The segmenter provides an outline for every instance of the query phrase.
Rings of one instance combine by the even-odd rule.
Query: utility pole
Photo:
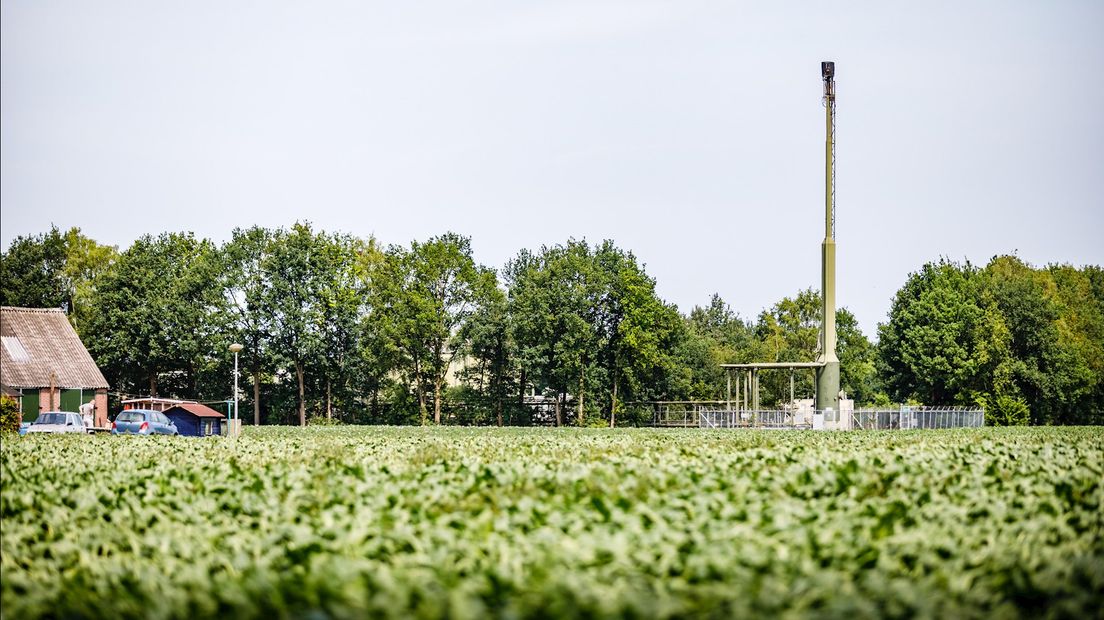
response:
[[[824,104],[826,116],[826,137],[825,156],[826,160],[825,195],[825,238],[822,244],[822,274],[821,353],[817,361],[821,363],[816,372],[816,409],[821,411],[831,408],[833,412],[832,420],[839,420],[840,363],[836,352],[835,247],[834,166],[835,93],[834,62],[821,62],[824,93]]]

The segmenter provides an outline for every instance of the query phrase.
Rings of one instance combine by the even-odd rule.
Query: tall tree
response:
[[[618,409],[622,401],[669,396],[671,376],[677,372],[675,351],[686,336],[684,325],[675,307],[666,304],[656,295],[654,279],[647,275],[632,253],[623,251],[607,240],[596,249],[595,256],[600,282],[600,293],[597,298],[598,345],[608,381],[609,398],[608,411],[610,427],[616,426]]]
[[[601,412],[612,426],[616,424],[618,407],[624,400],[664,394],[678,382],[670,378],[677,372],[675,353],[687,333],[675,308],[663,303],[655,293],[655,284],[630,252],[624,252],[608,240],[592,248],[584,241],[569,240],[565,245],[543,248],[538,255],[523,252],[507,267],[514,338],[517,344],[520,363],[528,378],[545,389],[556,399],[557,423],[563,423],[562,408],[569,394],[575,399],[576,424],[585,424],[587,411]]]
[[[31,307],[65,307],[76,330],[80,333],[88,318],[89,308],[96,291],[96,280],[111,267],[118,254],[116,248],[98,243],[84,235],[75,227],[63,232],[53,226],[49,232],[34,236],[21,236],[13,240],[7,252],[0,255],[0,302],[4,305]]]
[[[355,248],[348,238],[315,232],[309,223],[297,223],[289,230],[277,230],[272,241],[272,250],[264,264],[265,278],[269,281],[268,295],[265,302],[271,315],[271,345],[274,352],[290,364],[296,380],[296,400],[299,425],[306,425],[306,383],[308,370],[312,367],[324,375],[331,367],[334,356],[342,356],[356,344],[336,334],[338,329],[347,334],[347,303],[356,298],[356,293],[346,290],[354,284]]]
[[[472,363],[460,373],[463,379],[474,386],[481,399],[491,410],[497,426],[503,426],[508,402],[515,387],[517,374],[516,346],[511,335],[509,311],[504,292],[496,289],[477,310],[459,337],[467,344],[468,355]]]
[[[64,233],[65,245],[65,264],[61,272],[66,289],[69,294],[70,319],[78,333],[82,333],[90,318],[92,306],[97,294],[100,277],[108,272],[113,266],[119,255],[117,247],[101,244],[82,234],[79,229],[74,227]]]
[[[449,369],[467,345],[460,336],[466,332],[466,325],[473,315],[497,293],[494,271],[474,263],[469,238],[452,233],[447,233],[424,242],[413,242],[408,250],[396,247],[391,249],[390,256],[379,268],[389,276],[378,276],[375,284],[383,318],[403,355],[403,359],[416,390],[420,415],[423,425],[428,422],[427,388],[433,389],[433,421],[438,425],[441,421],[442,391]]]
[[[981,294],[982,284],[978,269],[969,264],[961,266],[941,259],[939,263],[928,263],[918,272],[911,274],[904,287],[896,294],[890,310],[889,321],[879,327],[879,353],[890,395],[901,400],[916,398],[932,405],[971,404],[974,395],[985,390],[985,376],[997,360],[1006,357],[1007,330],[999,313]]]
[[[49,232],[35,236],[19,236],[14,239],[7,250],[0,257],[0,304],[7,306],[54,308],[61,307],[70,301],[70,293],[63,278],[66,256],[65,237],[55,226]]]
[[[331,282],[321,290],[322,345],[321,376],[324,382],[325,416],[333,419],[335,404],[343,413],[357,398],[353,381],[363,369],[363,349],[359,341],[362,336],[360,317],[366,313],[366,299],[359,271],[358,256],[375,243],[371,238],[366,242],[348,235],[331,235],[324,247],[322,262]]]
[[[595,374],[595,344],[598,338],[595,325],[596,280],[592,254],[587,243],[570,240],[565,246],[543,247],[538,255],[524,251],[507,266],[510,288],[510,310],[513,317],[513,337],[519,348],[519,358],[525,378],[541,391],[552,392],[557,426],[564,423],[563,410],[570,392],[576,397],[577,420],[581,423],[585,409],[586,376]]]
[[[274,324],[274,319],[270,303],[272,282],[268,275],[267,267],[274,249],[275,233],[265,228],[254,227],[247,229],[234,229],[232,239],[221,248],[220,255],[221,262],[220,281],[229,312],[229,320],[238,340],[244,345],[242,355],[245,367],[249,369],[252,380],[252,398],[254,425],[261,424],[261,395],[262,373],[272,362],[271,341]]]
[[[217,267],[214,247],[208,240],[198,240],[190,233],[164,233],[157,237],[143,236],[122,254],[112,269],[100,278],[84,338],[86,345],[113,385],[124,392],[197,397],[200,390],[200,379],[222,349],[225,330],[219,322],[223,302],[215,275]]]

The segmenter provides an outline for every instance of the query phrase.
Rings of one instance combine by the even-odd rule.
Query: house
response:
[[[107,382],[62,310],[56,309],[5,307],[0,309],[0,382],[6,392],[16,393],[24,421],[33,421],[42,411],[58,411],[79,412],[82,405],[93,403],[94,426],[101,427],[107,426]]]
[[[220,435],[222,431],[222,426],[225,416],[205,405],[193,402],[181,402],[163,410],[163,414],[174,422],[180,435],[187,436],[201,436]]]

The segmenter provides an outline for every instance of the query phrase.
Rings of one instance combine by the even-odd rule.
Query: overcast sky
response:
[[[126,248],[140,234],[184,229],[222,242],[235,227],[284,225],[307,219],[322,228],[404,244],[451,230],[472,237],[477,260],[497,268],[520,250],[577,238],[612,239],[644,261],[662,296],[686,311],[718,292],[745,318],[805,287],[819,287],[819,247],[823,236],[824,130],[819,61],[835,60],[838,86],[838,297],[871,336],[909,272],[941,256],[984,264],[995,254],[1013,252],[1030,263],[1104,264],[1104,1],[990,2],[753,3],[673,1],[419,2],[3,1],[0,94],[0,191],[3,247],[16,236],[76,225],[94,239]]]

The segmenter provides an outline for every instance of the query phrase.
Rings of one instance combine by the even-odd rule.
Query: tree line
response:
[[[721,363],[814,360],[819,336],[819,293],[808,288],[780,301],[750,320],[739,317],[719,295],[684,314],[656,294],[655,282],[635,256],[608,240],[594,245],[580,239],[520,252],[498,270],[474,260],[470,239],[451,233],[404,245],[383,246],[374,239],[317,230],[306,222],[287,227],[238,229],[221,245],[185,232],[143,236],[123,251],[96,242],[74,229],[17,237],[0,257],[0,299],[3,305],[64,308],[116,393],[215,400],[229,397],[232,362],[228,344],[241,342],[242,401],[255,423],[307,424],[308,419],[368,423],[530,424],[541,409],[558,425],[615,425],[648,423],[652,412],[643,401],[724,400],[727,386]],[[1104,278],[1101,267],[1030,266],[1013,256],[997,256],[984,268],[939,259],[908,276],[873,344],[846,308],[837,316],[842,389],[860,405],[888,406],[893,402],[986,407],[990,423],[1080,424],[1104,422]],[[762,403],[779,403],[789,398],[790,374],[762,374]],[[798,396],[813,394],[811,372],[793,375]]]

